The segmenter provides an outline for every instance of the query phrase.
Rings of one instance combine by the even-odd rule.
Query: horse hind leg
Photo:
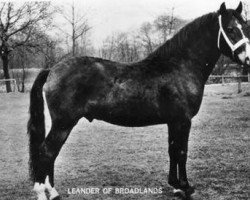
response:
[[[42,191],[43,191],[47,190],[49,194],[50,198],[50,200],[54,200],[59,199],[59,195],[54,186],[54,164],[55,160],[58,155],[60,150],[68,137],[72,129],[75,125],[77,122],[77,120],[73,121],[68,119],[66,120],[60,120],[52,121],[52,126],[50,131],[48,135],[40,147],[39,152],[40,150],[39,159],[39,167],[38,172],[39,170],[39,175],[36,182],[34,186],[34,190],[37,194],[38,198],[38,200],[46,200]]]

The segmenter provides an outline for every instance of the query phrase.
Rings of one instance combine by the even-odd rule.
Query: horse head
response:
[[[217,45],[221,53],[229,57],[234,61],[242,65],[245,65],[250,66],[250,42],[246,35],[245,31],[245,27],[248,25],[241,15],[242,11],[242,3],[240,2],[238,6],[235,10],[233,9],[226,9],[225,3],[222,3],[218,12],[219,16],[218,15],[219,27]]]

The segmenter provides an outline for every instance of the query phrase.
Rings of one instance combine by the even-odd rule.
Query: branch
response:
[[[6,33],[8,29],[10,24],[11,16],[10,15],[12,10],[13,4],[9,2],[7,6],[7,10],[6,23],[6,27],[4,29]]]
[[[27,10],[27,4],[25,3],[22,7],[17,10],[16,13],[13,14],[10,19],[9,24],[9,28],[12,28],[14,24],[15,25],[19,20],[23,19],[21,18],[27,14],[25,10],[25,7]],[[15,19],[12,21],[11,23],[11,19]]]
[[[82,16],[76,19],[75,22],[76,24],[82,21],[82,20],[87,16],[83,15]],[[85,22],[87,21],[86,19]]]
[[[4,3],[6,2],[2,3],[2,6],[0,10],[0,24],[2,31],[4,28],[4,26],[2,20],[2,16],[3,10],[5,6],[6,3]]]
[[[82,21],[85,17],[84,15],[80,17],[76,16],[75,13],[75,8],[74,2],[69,6],[70,10],[70,14],[67,14],[65,9],[62,13],[61,11],[61,13],[64,18],[72,27],[73,34],[70,34],[63,30],[59,27],[58,28],[64,33],[68,36],[72,37],[73,40],[75,40],[91,29],[92,28],[87,25],[87,20],[86,20],[82,22]]]
[[[72,37],[70,36],[72,35],[68,33],[64,30],[58,26],[56,26],[58,29],[68,36]]]
[[[91,27],[87,26],[83,27],[83,28],[80,32],[79,34],[75,35],[74,39],[76,40],[78,38],[91,29]]]
[[[26,37],[23,41],[19,42],[15,42],[17,43],[11,47],[14,49],[20,46],[26,46],[26,44],[31,45],[29,44],[28,43],[28,42],[30,38],[32,32],[32,28],[30,29],[29,30],[29,31]]]
[[[25,22],[27,23],[23,25],[18,29],[7,35],[8,38],[12,36],[13,35],[14,35],[19,32],[20,32],[29,27],[32,23],[32,21],[27,21],[29,22]]]
[[[23,6],[16,11],[14,15],[13,15],[10,17],[15,18],[15,20],[11,22],[9,26],[13,27],[16,26],[17,26],[15,30],[11,31],[13,32],[8,31],[9,33],[7,36],[8,38],[30,27],[30,26],[34,26],[39,25],[39,24],[41,21],[49,19],[51,15],[54,11],[51,12],[49,11],[48,10],[50,4],[49,3],[39,2],[31,2],[23,4]]]
[[[75,23],[75,31],[77,32],[82,29],[89,26],[88,25],[87,20],[86,19],[85,21],[83,21],[80,25],[76,25]]]
[[[72,25],[74,24],[71,19],[67,16],[65,15],[67,14],[63,15],[63,16],[66,20],[67,21]]]

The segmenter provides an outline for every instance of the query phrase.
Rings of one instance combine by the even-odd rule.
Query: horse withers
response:
[[[245,22],[241,16],[242,8],[242,2],[235,10],[226,8],[224,2],[218,11],[199,17],[182,28],[178,33],[143,60],[133,63],[125,64],[92,57],[75,57],[59,63],[50,69],[41,71],[34,83],[30,95],[30,118],[28,124],[28,132],[30,139],[30,172],[35,184],[34,188],[39,200],[48,199],[45,193],[47,189],[51,199],[58,199],[59,195],[54,186],[54,162],[72,129],[83,116],[90,121],[94,119],[102,120],[113,124],[130,127],[135,127],[162,124],[168,124],[170,165],[169,170],[169,183],[177,194],[191,195],[194,191],[194,187],[190,185],[187,178],[186,167],[189,134],[191,125],[191,120],[197,113],[200,107],[203,95],[204,86],[217,61],[222,53],[238,63],[249,65],[250,51],[250,45],[243,28]],[[50,133],[45,137],[43,90],[44,90],[52,122]]]

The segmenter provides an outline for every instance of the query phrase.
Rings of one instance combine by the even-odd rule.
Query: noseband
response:
[[[242,39],[237,42],[236,44],[232,44],[232,43],[228,37],[227,36],[223,28],[222,23],[222,18],[220,14],[218,18],[219,20],[219,30],[217,43],[219,50],[220,48],[220,40],[221,34],[222,34],[226,42],[230,48],[232,52],[232,53],[234,57],[234,53],[236,49],[237,49],[244,44],[247,44],[249,41],[250,40],[246,37],[245,36],[240,28],[239,28],[242,34]]]

